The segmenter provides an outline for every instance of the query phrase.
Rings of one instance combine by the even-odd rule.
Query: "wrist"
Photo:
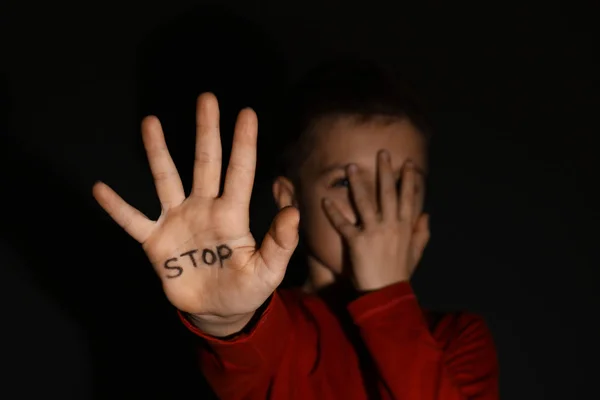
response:
[[[200,316],[193,314],[187,314],[186,317],[194,326],[203,332],[213,337],[222,338],[238,334],[249,324],[256,312],[251,312],[251,313],[229,317]]]

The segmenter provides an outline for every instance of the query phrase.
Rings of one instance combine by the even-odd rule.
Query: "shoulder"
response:
[[[433,337],[446,348],[463,343],[477,343],[493,351],[494,347],[493,337],[484,318],[478,314],[464,311],[454,312],[425,311],[424,315],[430,331]]]

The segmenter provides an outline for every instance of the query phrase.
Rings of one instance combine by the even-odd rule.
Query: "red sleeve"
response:
[[[224,400],[248,398],[267,398],[270,382],[289,344],[291,336],[291,326],[288,313],[278,293],[275,292],[261,315],[248,332],[243,333],[231,339],[220,339],[207,335],[195,327],[180,313],[181,320],[190,330],[203,339],[203,345],[200,349],[200,365],[203,373],[211,386],[220,399]]]
[[[431,329],[424,313],[421,309],[409,283],[402,282],[362,296],[349,305],[349,311],[376,364],[388,398],[393,399],[448,400],[498,400],[498,371],[495,349],[491,335],[482,318],[469,314],[448,314]]]

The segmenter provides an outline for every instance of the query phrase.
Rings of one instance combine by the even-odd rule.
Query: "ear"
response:
[[[286,207],[290,206],[299,207],[296,199],[296,192],[294,184],[287,178],[282,176],[278,176],[274,181],[272,187],[273,196],[276,203],[279,209],[282,209]]]

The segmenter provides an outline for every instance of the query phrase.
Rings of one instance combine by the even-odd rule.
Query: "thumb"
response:
[[[259,252],[263,262],[256,266],[262,270],[257,271],[261,276],[270,281],[275,285],[279,285],[284,276],[286,268],[299,240],[298,230],[300,214],[297,208],[290,206],[282,209],[276,216],[260,247]]]
[[[421,258],[425,248],[430,238],[429,221],[429,214],[422,214],[417,220],[415,225],[415,229],[413,233],[412,242],[412,253],[415,264],[419,262]]]

